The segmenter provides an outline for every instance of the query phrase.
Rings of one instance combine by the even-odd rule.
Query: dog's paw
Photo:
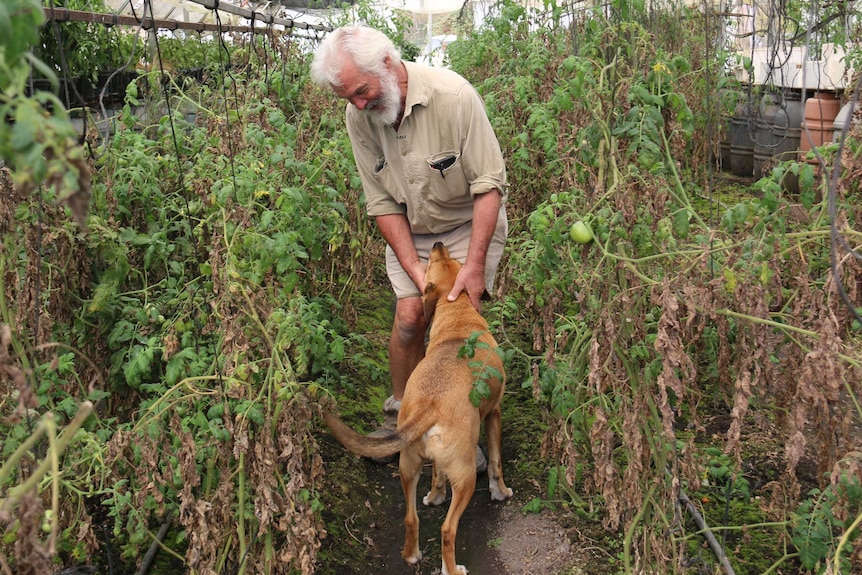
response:
[[[408,554],[402,554],[402,557],[405,562],[410,565],[415,565],[422,559],[422,555],[421,551],[417,549],[414,553]]]
[[[456,569],[455,573],[449,573],[444,562],[442,570],[442,575],[468,575],[468,571],[464,565],[456,565]]]
[[[506,487],[501,489],[497,483],[491,482],[489,485],[489,489],[492,501],[503,501],[513,496],[513,489]]]
[[[431,490],[423,499],[423,504],[427,506],[438,506],[444,503],[446,498],[446,494],[445,491],[437,491]]]

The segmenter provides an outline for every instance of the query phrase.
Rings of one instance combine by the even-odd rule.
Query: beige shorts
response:
[[[413,235],[413,242],[418,255],[422,261],[427,262],[433,245],[437,242],[441,242],[448,248],[451,257],[463,263],[467,257],[472,228],[472,222],[468,222],[450,231],[440,234],[421,234]],[[485,274],[486,288],[489,294],[493,294],[493,286],[496,273],[503,254],[508,232],[508,224],[505,206],[501,206],[495,231],[490,243],[485,264]],[[386,261],[387,273],[394,292],[398,299],[421,296],[419,289],[404,270],[391,247],[386,245]]]

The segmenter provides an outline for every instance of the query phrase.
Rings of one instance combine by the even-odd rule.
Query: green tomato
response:
[[[663,240],[667,239],[671,236],[673,232],[672,225],[670,218],[666,217],[660,220],[657,227],[656,236],[659,240]]]
[[[593,240],[593,233],[589,226],[580,219],[571,226],[569,233],[571,239],[576,242],[582,244],[586,244]]]
[[[539,232],[543,232],[547,230],[550,224],[550,220],[548,216],[541,214],[533,216],[533,226],[535,231]]]
[[[42,520],[41,528],[43,532],[48,533],[52,532],[53,526],[53,521],[52,523],[53,515],[53,509],[49,509],[45,511],[45,514]]]

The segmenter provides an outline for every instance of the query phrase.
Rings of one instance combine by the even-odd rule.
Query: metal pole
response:
[[[432,14],[429,12],[427,16],[427,25],[428,31],[427,33],[428,49],[429,59],[430,57],[433,46],[433,27]]]

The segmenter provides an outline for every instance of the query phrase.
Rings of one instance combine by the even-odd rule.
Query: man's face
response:
[[[366,114],[372,122],[383,125],[391,125],[397,121],[401,106],[401,93],[395,72],[387,67],[387,72],[382,76],[377,76],[373,74],[359,71],[353,63],[348,61],[340,74],[341,85],[332,87],[337,96],[348,100],[359,110]]]

